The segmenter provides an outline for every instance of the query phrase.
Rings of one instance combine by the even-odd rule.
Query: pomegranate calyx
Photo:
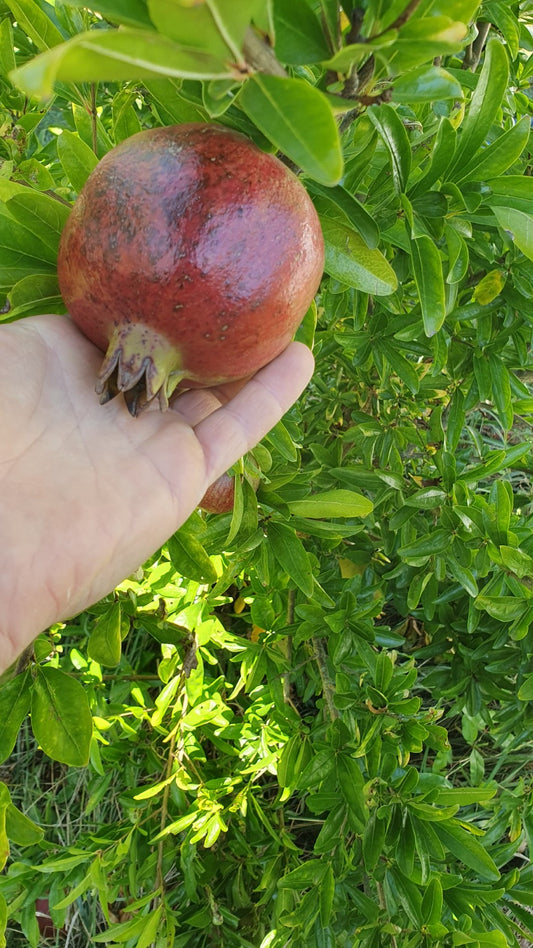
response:
[[[125,325],[117,326],[112,334],[106,354],[99,373],[95,388],[102,404],[107,403],[122,391],[129,413],[135,417],[151,402],[157,397],[161,410],[167,410],[171,394],[186,374],[181,370],[179,353],[162,335],[141,323],[130,322]]]

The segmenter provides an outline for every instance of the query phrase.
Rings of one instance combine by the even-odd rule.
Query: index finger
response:
[[[301,343],[292,342],[287,349],[250,379],[228,402],[204,418],[195,426],[195,432],[204,452],[207,482],[210,483],[214,480],[261,440],[275,425],[301,394],[311,378],[315,361],[309,348]]]

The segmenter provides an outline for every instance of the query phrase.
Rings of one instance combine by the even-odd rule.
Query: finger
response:
[[[309,349],[301,343],[292,343],[283,353],[256,374],[229,402],[206,417],[196,426],[195,432],[204,452],[207,480],[209,484],[255,445],[268,433],[297,399],[311,378],[314,366],[313,356]]]
[[[247,383],[250,376],[242,379],[206,389],[190,389],[182,393],[178,393],[171,401],[171,409],[178,413],[186,423],[193,427],[199,424],[203,419],[233,398]]]

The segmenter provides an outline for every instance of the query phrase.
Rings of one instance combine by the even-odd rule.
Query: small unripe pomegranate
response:
[[[268,363],[288,345],[316,293],[323,270],[324,248],[318,217],[303,185],[279,159],[262,151],[240,133],[212,124],[187,124],[143,131],[124,141],[101,160],[82,189],[64,229],[59,249],[58,274],[61,292],[71,317],[85,335],[106,353],[96,386],[102,404],[123,391],[130,413],[135,415],[156,396],[162,409],[176,387],[206,387],[246,377]]]
[[[234,507],[235,491],[235,477],[226,472],[209,486],[198,506],[207,513],[219,514],[232,512]],[[252,477],[247,479],[255,491],[257,491],[260,481],[259,477]]]

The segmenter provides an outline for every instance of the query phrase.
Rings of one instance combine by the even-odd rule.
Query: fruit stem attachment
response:
[[[95,387],[100,399],[100,404],[105,404],[122,391],[128,410],[135,418],[157,396],[161,410],[168,409],[169,399],[179,382],[185,377],[185,373],[181,370],[179,352],[169,344],[165,337],[141,323],[130,322],[115,328],[111,337],[105,358],[102,364]]]

